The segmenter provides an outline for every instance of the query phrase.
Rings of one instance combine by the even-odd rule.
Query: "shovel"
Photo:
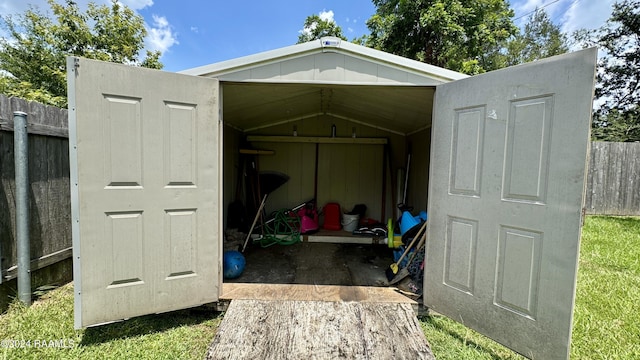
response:
[[[388,280],[391,281],[399,271],[399,265],[403,259],[408,253],[411,248],[412,248],[414,244],[421,236],[426,227],[427,221],[425,221],[414,238],[412,240],[401,256],[396,262],[391,264],[390,266],[385,272]]]
[[[420,241],[409,259],[407,267],[400,269],[393,279],[389,281],[389,284],[392,285],[397,283],[404,279],[406,277],[410,275],[409,270],[406,268],[410,265],[417,254],[422,248],[426,239],[426,231],[421,238]]]

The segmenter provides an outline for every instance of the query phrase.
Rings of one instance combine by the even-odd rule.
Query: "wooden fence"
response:
[[[31,269],[35,271],[71,257],[71,221],[69,175],[68,130],[67,110],[0,95],[0,274],[2,282],[15,278],[17,274],[17,264],[15,222],[15,182],[13,116],[13,111],[22,111],[28,114],[29,170],[30,223]]]
[[[640,143],[592,142],[589,170],[587,183],[586,202],[585,206],[588,214],[613,215],[631,215],[636,216],[640,215]]]
[[[0,95],[0,279],[0,283],[16,277],[15,205],[13,111],[22,111],[28,113],[29,134],[30,220],[30,231],[32,270],[36,270],[71,257],[71,221],[69,181],[68,132],[67,110]],[[617,143],[593,142],[591,149],[591,159],[587,183],[586,206],[587,214],[628,215],[640,215],[640,143]]]

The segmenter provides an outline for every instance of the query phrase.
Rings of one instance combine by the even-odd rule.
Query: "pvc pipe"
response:
[[[16,111],[13,113],[14,127],[15,180],[16,192],[16,230],[17,238],[18,294],[19,300],[27,306],[31,305],[30,243],[29,230],[29,189],[28,166],[28,142],[27,113]]]

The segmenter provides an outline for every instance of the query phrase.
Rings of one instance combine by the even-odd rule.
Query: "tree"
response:
[[[332,18],[332,12],[329,18],[318,16],[320,15],[312,15],[307,17],[304,23],[303,30],[301,30],[298,39],[298,44],[322,38],[323,37],[330,36],[337,37],[343,40],[347,40],[343,34],[341,29]]]
[[[545,11],[541,9],[537,9],[528,19],[524,29],[507,42],[507,53],[505,66],[510,66],[533,61],[560,54],[566,53],[569,49],[569,44],[567,36],[560,29],[560,27],[552,22]]]
[[[366,22],[371,33],[364,42],[367,46],[453,70],[471,74],[479,73],[494,69],[486,58],[487,54],[495,54],[501,43],[517,32],[517,28],[512,21],[513,13],[506,0],[373,0],[377,12]]]
[[[592,127],[592,139],[600,141],[625,142],[629,142],[640,141],[640,108],[636,106],[634,108],[624,111],[617,109],[611,109],[606,112],[597,111],[594,113]]]
[[[83,13],[74,1],[67,0],[64,6],[52,0],[47,1],[53,13],[52,19],[33,7],[15,18],[8,16],[1,16],[2,23],[9,35],[0,39],[0,69],[3,73],[0,77],[0,91],[7,94],[66,108],[66,63],[65,56],[69,55],[159,69],[163,67],[159,60],[160,52],[146,52],[145,58],[141,60],[138,55],[142,51],[146,32],[143,18],[130,9],[114,0],[110,6],[89,3],[87,11]]]
[[[597,82],[595,95],[600,105],[594,114],[593,121],[593,137],[597,140],[620,141],[640,141],[640,0],[624,0],[614,4],[612,14],[605,25],[598,29],[590,31],[583,30],[575,34],[576,39],[586,46],[598,46],[603,52],[598,64]]]

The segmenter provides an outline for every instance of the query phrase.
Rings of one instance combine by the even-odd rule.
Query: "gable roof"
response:
[[[225,81],[279,82],[333,83],[338,82],[344,84],[433,85],[467,77],[467,75],[363,46],[343,41],[337,38],[326,37],[321,39],[238,58],[180,71],[180,73],[199,76],[212,77]]]
[[[323,115],[341,119],[402,135],[408,134],[430,126],[435,85],[467,77],[467,75],[330,37],[309,42],[181,71],[184,74],[216,78],[223,83],[223,118],[226,123],[246,132],[253,132],[268,127]]]

